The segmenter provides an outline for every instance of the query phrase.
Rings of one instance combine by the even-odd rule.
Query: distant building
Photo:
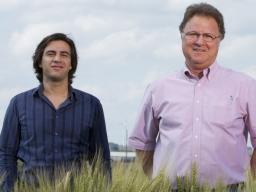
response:
[[[110,146],[111,144],[110,150],[111,150],[110,154],[111,156],[111,160],[114,161],[131,162],[135,161],[136,155],[136,153],[130,149],[129,148],[127,152],[125,151],[122,150],[124,150],[124,146],[121,146],[117,144],[111,143]],[[249,155],[252,155],[253,151],[252,147],[250,147],[248,146],[247,148]],[[120,151],[121,149],[122,151]]]
[[[135,152],[130,152],[112,151],[110,152],[111,158],[111,160],[114,161],[130,162],[136,161],[135,160],[136,155]]]
[[[131,148],[125,145],[119,145],[115,143],[111,143],[111,141],[109,144],[111,159],[113,161],[131,162],[135,161],[135,157],[136,157],[135,151]]]
[[[119,145],[118,144],[109,142],[109,147],[110,151],[119,151]]]

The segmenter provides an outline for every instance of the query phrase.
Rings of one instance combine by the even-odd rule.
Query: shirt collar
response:
[[[209,68],[209,72],[207,76],[209,80],[211,80],[219,69],[220,67],[218,63],[216,62],[214,62]]]
[[[42,85],[41,84],[33,90],[32,94],[34,97],[37,96],[42,95]]]
[[[70,85],[69,88],[69,97],[70,101],[74,101],[77,100],[78,96],[77,94],[78,94],[76,90]],[[34,97],[35,96],[43,96],[43,86],[41,83],[39,86],[34,89],[32,93]]]
[[[211,80],[214,75],[218,69],[219,67],[218,63],[216,62],[215,62],[207,68],[203,70],[203,75],[205,78],[206,76],[208,80]],[[191,79],[194,80],[199,80],[199,78],[191,73],[191,71],[187,68],[186,64],[183,70],[183,74],[187,80],[188,79],[191,80]]]

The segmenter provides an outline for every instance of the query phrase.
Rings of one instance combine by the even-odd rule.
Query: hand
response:
[[[147,175],[150,179],[152,176],[152,171],[153,163],[153,159],[154,151],[150,151],[136,150],[136,155],[139,161],[142,165],[143,170],[146,176]]]
[[[251,162],[250,160],[251,168],[252,175],[255,179],[256,177],[256,148],[255,150],[254,148],[253,153],[251,157]]]

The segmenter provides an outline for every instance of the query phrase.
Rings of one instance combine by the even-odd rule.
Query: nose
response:
[[[58,54],[56,54],[53,59],[54,62],[59,62],[61,59],[60,55]]]
[[[204,43],[203,35],[198,35],[196,41],[195,42],[196,44],[200,44],[200,45]]]

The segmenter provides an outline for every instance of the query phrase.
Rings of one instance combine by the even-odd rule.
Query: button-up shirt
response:
[[[110,155],[108,142],[103,111],[100,101],[95,97],[89,94],[70,87],[69,94],[69,98],[56,109],[43,93],[42,85],[37,88],[27,91],[16,96],[11,100],[6,113],[0,138],[0,171],[5,177],[3,186],[6,191],[10,189],[14,182],[17,174],[17,168],[16,164],[18,159],[24,162],[24,171],[28,172],[34,169],[55,167],[57,165],[64,165],[73,163],[85,159],[92,161],[97,152],[101,151],[104,163],[108,172],[111,173],[110,162]]]
[[[186,69],[150,84],[146,90],[141,110],[135,127],[129,138],[129,145],[137,149],[147,151],[154,151],[153,164],[153,176],[157,175],[161,169],[167,172],[168,177],[175,183],[176,176],[180,176],[189,175],[193,164],[195,164],[197,168],[200,183],[206,182],[212,186],[221,181],[227,184],[237,183],[245,180],[245,172],[249,165],[250,158],[247,149],[247,134],[249,131],[251,138],[251,142],[254,148],[256,147],[256,81],[246,75],[221,67],[216,63],[203,71],[203,77],[199,79],[195,77]]]

